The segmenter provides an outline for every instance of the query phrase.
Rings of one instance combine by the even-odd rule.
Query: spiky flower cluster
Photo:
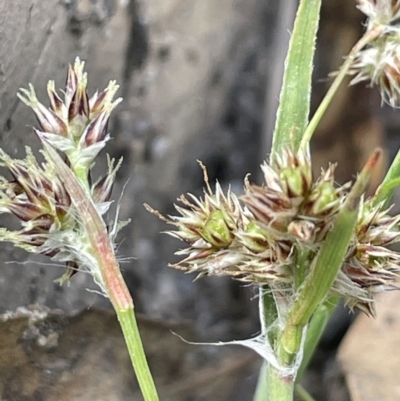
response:
[[[348,250],[346,259],[340,272],[334,288],[340,295],[344,295],[347,302],[350,307],[356,306],[368,314],[374,315],[373,293],[396,288],[394,283],[398,276],[400,260],[400,254],[393,250],[388,249],[387,246],[400,241],[400,233],[399,229],[400,215],[392,217],[388,213],[391,209],[383,209],[383,205],[373,206],[373,197],[361,203],[357,224],[352,241]]]
[[[176,228],[168,233],[188,243],[189,247],[177,252],[178,255],[185,255],[184,259],[171,267],[204,275],[228,275],[245,281],[269,285],[272,290],[285,290],[293,295],[296,291],[295,275],[299,257],[305,258],[309,269],[347,196],[347,185],[339,187],[334,184],[334,166],[332,165],[314,181],[310,158],[302,153],[296,154],[286,151],[270,165],[266,163],[262,166],[265,180],[265,186],[253,185],[246,181],[244,195],[240,198],[244,206],[230,190],[225,195],[217,182],[215,194],[211,190],[205,173],[206,188],[204,200],[191,195],[179,197],[182,206],[175,206],[180,215],[164,217],[147,206],[148,209]],[[350,307],[358,307],[373,315],[372,291],[388,287],[398,271],[396,264],[400,258],[396,252],[386,249],[386,245],[400,240],[399,224],[400,216],[393,218],[388,216],[388,211],[373,207],[371,201],[366,201],[361,207],[357,225],[344,263],[332,290],[336,294],[343,295]]]
[[[56,92],[54,81],[49,81],[47,90],[50,101],[50,109],[46,107],[38,101],[32,84],[28,90],[22,89],[18,95],[21,100],[32,108],[39,122],[40,130],[36,130],[37,134],[50,142],[52,146],[66,154],[71,165],[90,168],[94,159],[110,138],[107,132],[109,118],[112,111],[123,99],[112,100],[119,87],[115,81],[111,81],[106,89],[99,93],[97,91],[90,99],[87,92],[87,74],[84,70],[84,63],[77,58],[73,67],[69,66],[63,101]]]
[[[355,75],[350,84],[355,84],[362,81],[370,81],[372,87],[375,85],[379,87],[383,100],[393,107],[400,107],[400,28],[398,21],[400,14],[400,1],[396,0],[358,0],[358,7],[368,18],[366,36],[370,32],[374,33],[372,40],[355,56],[350,74]]]
[[[12,177],[11,181],[0,176],[0,213],[9,213],[20,219],[21,227],[18,231],[11,231],[4,228],[0,228],[0,241],[8,241],[30,252],[47,255],[57,261],[65,262],[68,269],[63,279],[69,278],[79,267],[91,270],[96,281],[101,285],[100,273],[96,269],[97,264],[90,247],[88,237],[78,213],[60,177],[57,166],[47,152],[43,150],[44,161],[40,165],[28,147],[26,159],[14,160],[0,149],[0,164],[8,169]],[[83,71],[84,63],[77,59],[73,67],[69,66],[64,101],[60,99],[54,89],[54,82],[50,81],[48,85],[50,108],[48,109],[37,100],[34,89],[30,85],[30,91],[21,90],[20,98],[33,109],[40,125],[40,130],[35,130],[40,139],[53,147],[65,153],[67,163],[77,176],[100,215],[106,213],[110,206],[110,198],[117,170],[120,164],[108,158],[108,171],[106,175],[95,182],[91,184],[90,171],[94,159],[109,138],[107,128],[110,112],[120,100],[112,101],[118,86],[113,82],[102,92],[89,99],[86,91],[87,75]],[[112,242],[117,230],[116,224],[109,233]]]
[[[386,30],[394,30],[399,29],[390,25],[397,20],[400,16],[400,0],[357,0],[358,6],[357,6],[364,14],[368,16],[368,22],[367,29],[371,29],[376,26],[382,27]]]

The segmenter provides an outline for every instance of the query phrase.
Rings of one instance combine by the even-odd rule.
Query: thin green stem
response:
[[[262,327],[261,329],[263,333],[267,333],[266,342],[268,340],[273,350],[275,348],[278,334],[276,329],[271,329],[277,317],[277,307],[275,301],[275,299],[269,286],[260,286],[259,292],[260,302],[259,308],[260,320]],[[264,361],[259,373],[256,391],[253,400],[256,401],[265,401],[267,392],[267,362]]]
[[[116,309],[117,316],[121,326],[128,350],[131,361],[143,396],[145,401],[157,401],[159,400],[154,382],[146,358],[133,308],[121,310]]]
[[[72,167],[74,174],[78,180],[81,184],[83,188],[88,191],[90,190],[89,186],[88,175],[88,169],[86,166],[82,166],[77,165],[73,166]]]
[[[295,266],[293,266],[294,272],[294,280],[295,288],[298,289],[302,284],[307,275],[309,268],[309,261],[310,251],[307,249],[297,249],[296,252],[296,259]]]
[[[277,338],[276,330],[271,329],[271,328],[276,320],[278,315],[276,302],[271,290],[268,286],[260,287],[259,295],[262,302],[262,309],[260,312],[260,316],[261,324],[263,325],[262,330],[263,333],[267,333],[270,344],[274,349]]]
[[[284,376],[271,365],[264,362],[260,372],[260,379],[259,379],[253,401],[293,401],[294,386],[294,382],[293,378]]]
[[[375,206],[382,202],[384,202],[385,207],[389,206],[389,204],[394,194],[395,190],[400,184],[400,150],[398,152],[385,177],[381,184],[377,190],[374,199],[374,204]]]
[[[49,156],[58,167],[58,173],[63,182],[80,217],[90,243],[92,253],[98,264],[94,269],[95,276],[99,278],[99,282],[109,298],[117,314],[125,339],[134,369],[145,401],[158,401],[158,397],[147,361],[144,352],[134,313],[133,301],[122,275],[104,222],[83,184],[74,174],[58,154],[44,139],[42,144]]]
[[[315,400],[301,385],[297,384],[295,387],[296,394],[304,401],[315,401]]]
[[[321,0],[301,0],[298,9],[290,41],[289,48],[285,63],[285,68],[282,87],[271,152],[271,159],[285,147],[298,148],[302,134],[308,122],[311,88],[311,82],[316,35],[318,27]],[[289,401],[293,399],[293,383],[289,384],[264,362],[260,374],[254,401],[261,401],[267,400]],[[277,349],[277,342],[280,335],[276,330],[266,330],[275,322],[277,315],[277,307],[272,293],[261,289],[260,294],[261,300],[260,305],[261,323],[266,326],[262,328],[273,349]],[[302,274],[299,274],[299,281],[302,281]]]
[[[339,297],[335,297],[331,296],[321,305],[317,309],[313,315],[310,321],[307,332],[303,353],[303,358],[298,372],[296,378],[296,382],[300,381],[311,359],[318,344],[325,329],[327,324],[336,308],[339,301]]]
[[[367,32],[354,46],[341,67],[336,77],[318,108],[313,116],[304,133],[299,148],[306,151],[312,136],[321,119],[326,111],[338,89],[343,80],[346,76],[353,63],[354,59],[363,47],[378,37],[381,32],[381,28],[375,28]]]
[[[263,361],[259,374],[258,380],[255,393],[253,397],[253,401],[266,401],[267,399],[268,387],[267,377],[268,367],[268,363],[265,361]]]
[[[294,389],[294,378],[284,376],[271,365],[269,364],[267,367],[267,383],[268,381],[266,398],[263,400],[270,401],[293,401]]]

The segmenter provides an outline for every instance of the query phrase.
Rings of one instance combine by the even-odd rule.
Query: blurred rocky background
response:
[[[173,270],[166,265],[175,260],[173,254],[181,243],[160,233],[166,226],[142,207],[144,201],[164,214],[174,213],[173,203],[182,192],[202,193],[203,177],[196,158],[207,166],[210,181],[219,180],[223,187],[232,186],[235,191],[241,192],[244,175],[250,172],[252,181],[260,179],[258,166],[268,154],[279,92],[284,57],[297,4],[295,0],[16,0],[0,2],[0,119],[1,147],[13,156],[23,156],[26,144],[38,150],[38,142],[30,127],[36,125],[32,112],[15,97],[18,89],[32,83],[45,103],[47,81],[54,78],[57,88],[63,88],[67,65],[78,56],[86,61],[91,93],[104,88],[111,78],[121,84],[119,93],[125,100],[115,111],[110,130],[113,138],[106,151],[113,157],[124,157],[124,163],[118,175],[115,196],[120,198],[121,218],[133,220],[122,232],[118,251],[123,271],[139,312],[147,316],[141,321],[151,362],[165,390],[163,399],[186,400],[251,400],[259,363],[257,358],[237,348],[216,349],[198,348],[177,341],[168,329],[203,342],[246,338],[257,333],[258,327],[256,291],[250,287],[225,278],[206,278],[193,282],[194,277]],[[8,311],[0,328],[7,339],[1,340],[0,361],[0,398],[5,401],[52,400],[139,400],[120,337],[107,300],[90,290],[95,289],[90,276],[76,274],[69,285],[60,286],[53,281],[64,273],[64,268],[25,253],[3,243],[1,247],[0,292],[0,314]],[[361,87],[343,89],[322,122],[314,142],[315,169],[328,165],[328,161],[339,162],[338,179],[343,182],[352,178],[375,146],[383,144],[385,131],[393,132],[398,126],[398,117],[390,113],[389,125],[384,126],[379,94]],[[328,74],[336,69],[362,31],[362,17],[352,0],[324,1],[316,58],[314,106],[319,103],[329,83]],[[320,400],[335,400],[324,384],[324,372],[329,372],[337,344],[348,324],[348,312],[340,313],[325,339],[322,355],[309,382]],[[218,376],[227,373],[224,387],[208,384]],[[108,379],[95,381],[91,370],[95,366],[97,375]],[[103,388],[119,388],[111,397]],[[104,165],[104,158],[96,164],[100,174]],[[70,383],[74,391],[60,391]],[[91,393],[89,386],[101,386]]]

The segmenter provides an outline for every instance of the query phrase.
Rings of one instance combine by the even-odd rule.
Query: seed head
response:
[[[237,274],[237,264],[244,258],[247,252],[237,240],[235,235],[238,230],[247,224],[247,212],[241,206],[238,199],[229,189],[226,195],[218,183],[216,185],[215,194],[210,188],[205,167],[201,164],[207,189],[204,193],[204,199],[198,198],[191,194],[186,197],[182,195],[178,200],[181,205],[174,205],[180,216],[170,216],[166,218],[149,206],[145,205],[150,212],[154,213],[169,224],[173,225],[177,228],[167,233],[187,243],[190,247],[176,253],[180,255],[188,255],[180,262],[172,266],[190,272],[197,272],[200,276],[209,275]],[[234,267],[235,271],[230,271],[230,267]]]
[[[54,167],[47,159],[42,165],[38,164],[30,149],[27,147],[27,157],[22,160],[14,160],[0,150],[0,160],[2,165],[7,167],[13,177],[11,182],[1,176],[0,195],[0,213],[13,213],[21,222],[21,229],[16,232],[8,232],[2,228],[1,240],[12,240],[16,245],[36,253],[43,253],[47,254],[49,250],[44,251],[43,247],[51,232],[60,231],[72,231],[76,225],[72,211],[71,200],[55,171]]]
[[[352,307],[356,307],[373,316],[374,314],[374,305],[373,294],[388,289],[395,288],[395,282],[399,274],[400,253],[386,248],[386,246],[400,241],[400,233],[399,229],[400,215],[393,217],[388,215],[388,210],[383,210],[381,205],[373,206],[371,198],[361,205],[355,232],[354,237],[348,251],[347,256],[342,267],[342,271],[347,277],[356,291],[351,292],[345,291],[345,300]],[[340,288],[342,283],[339,279],[335,285],[335,289]]]
[[[391,24],[394,22],[400,17],[400,0],[357,0],[358,6],[357,6],[368,18],[367,29],[371,29],[376,26],[383,26],[386,31],[395,30],[397,29]]]
[[[382,96],[382,100],[393,107],[399,107],[400,103],[400,29],[398,22],[400,15],[400,0],[358,0],[358,7],[368,18],[366,26],[367,34],[370,30],[374,37],[354,58],[349,74],[354,76],[351,82],[352,85],[362,81],[369,81],[371,86],[378,86]]]
[[[12,177],[12,181],[0,176],[0,213],[10,213],[19,219],[21,226],[20,230],[12,231],[0,228],[0,240],[12,242],[14,245],[35,253],[43,254],[66,264],[68,270],[61,280],[68,279],[78,269],[87,269],[103,290],[104,288],[99,259],[93,245],[91,234],[98,228],[103,232],[98,235],[113,244],[118,231],[124,224],[116,221],[104,235],[105,225],[96,224],[89,234],[87,220],[83,221],[82,212],[77,209],[86,200],[99,215],[104,215],[110,207],[110,198],[117,171],[122,160],[117,164],[108,157],[108,170],[106,175],[92,185],[90,174],[94,159],[109,138],[107,131],[109,117],[111,112],[121,99],[113,100],[118,87],[113,80],[101,94],[96,93],[90,100],[87,94],[87,75],[84,71],[84,63],[77,58],[73,67],[69,66],[63,100],[57,94],[53,80],[49,82],[47,88],[51,106],[47,109],[37,98],[33,86],[29,84],[29,90],[21,89],[19,95],[20,99],[32,108],[38,120],[40,129],[35,131],[46,145],[43,153],[44,163],[39,164],[28,147],[26,159],[14,160],[0,149],[0,164],[8,169]],[[65,163],[73,172],[77,180],[76,185],[83,185],[87,199],[74,200],[65,187],[64,182],[55,163],[52,147],[66,154]],[[93,214],[88,219],[93,219]]]
[[[73,66],[69,65],[63,101],[56,92],[54,81],[49,81],[47,90],[50,101],[50,108],[46,108],[37,98],[33,86],[29,84],[29,90],[22,89],[18,95],[21,100],[32,108],[38,120],[40,127],[36,132],[40,137],[45,139],[55,148],[66,153],[71,165],[76,166],[90,167],[94,159],[109,139],[107,131],[110,113],[122,99],[114,99],[115,94],[119,87],[115,82],[111,81],[106,89],[98,95],[97,91],[90,100],[87,93],[87,75],[84,71],[84,63],[78,57]]]
[[[58,174],[57,168],[45,151],[41,152],[46,160],[40,165],[28,147],[26,159],[14,160],[0,149],[0,165],[6,167],[13,177],[10,181],[0,176],[0,213],[9,213],[15,216],[20,222],[20,229],[12,231],[0,227],[0,241],[7,241],[30,252],[48,256],[55,260],[66,264],[67,271],[60,281],[70,278],[78,269],[85,269],[91,272],[96,282],[102,287],[101,275],[84,225],[65,187]],[[91,196],[100,215],[106,213],[110,204],[109,199],[115,175],[119,165],[115,166],[114,160],[109,160],[109,171],[105,177],[91,187]],[[120,226],[117,221],[108,236],[112,242]]]
[[[368,47],[360,52],[355,59],[352,68],[351,74],[355,75],[351,82],[352,85],[363,81],[370,81],[371,86],[378,86],[382,97],[383,101],[396,108],[400,106],[400,31],[377,39]]]
[[[265,179],[266,186],[247,185],[246,193],[241,199],[252,213],[255,219],[269,234],[275,241],[288,240],[293,243],[298,242],[320,242],[325,236],[330,227],[340,205],[347,185],[340,187],[334,186],[334,166],[330,166],[327,171],[323,171],[318,179],[314,183],[310,159],[304,154],[295,154],[286,150],[274,165],[263,164],[262,168]],[[294,178],[290,179],[291,173]]]
[[[333,164],[314,181],[310,160],[308,155],[286,151],[271,164],[262,164],[265,181],[264,187],[245,182],[245,194],[238,199],[230,190],[225,195],[220,185],[216,185],[215,193],[211,192],[204,166],[206,188],[204,199],[191,195],[179,197],[182,206],[175,206],[180,216],[169,216],[165,218],[148,206],[146,208],[176,228],[168,233],[186,242],[190,246],[176,253],[184,255],[184,259],[171,266],[185,271],[198,273],[198,277],[209,275],[228,275],[240,280],[260,284],[268,284],[270,289],[284,293],[288,300],[295,296],[298,289],[295,278],[299,255],[306,255],[305,267],[310,269],[347,195],[348,184],[341,186],[335,185]],[[345,260],[332,289],[332,293],[342,296],[351,308],[356,307],[373,315],[373,292],[392,287],[398,272],[399,254],[384,247],[400,240],[400,216],[390,217],[387,210],[373,206],[372,200],[362,202],[356,227]],[[246,205],[241,206],[239,199]]]

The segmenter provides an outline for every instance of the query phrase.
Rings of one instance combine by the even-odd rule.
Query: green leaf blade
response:
[[[274,153],[279,153],[284,147],[290,147],[296,150],[298,149],[309,118],[313,62],[315,47],[316,35],[318,27],[321,0],[302,0],[299,6],[292,35],[290,40],[288,54],[285,63],[285,70],[283,80],[283,84],[280,96],[280,104],[278,109],[271,154],[272,160]]]

